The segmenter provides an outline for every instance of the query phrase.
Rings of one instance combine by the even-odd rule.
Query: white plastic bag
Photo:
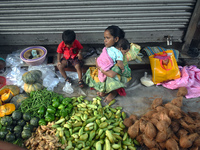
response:
[[[64,88],[63,86],[63,91],[69,94],[72,94],[74,91],[71,85],[71,83],[67,82],[66,81]]]
[[[145,72],[144,77],[143,76],[140,80],[142,84],[148,87],[154,85],[153,81],[150,79],[153,77],[149,76],[151,75],[147,76],[147,72]]]
[[[51,76],[52,75],[50,75],[46,76],[43,80],[43,86],[47,87],[47,90],[49,90],[53,91],[54,90],[54,86],[55,88],[59,82],[59,79]]]

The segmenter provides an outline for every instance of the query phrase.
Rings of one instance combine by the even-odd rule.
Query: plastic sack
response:
[[[47,90],[49,90],[53,91],[54,90],[54,86],[55,88],[59,82],[59,79],[51,76],[52,75],[50,75],[46,76],[43,80],[43,86],[47,87]]]
[[[64,88],[63,86],[63,91],[69,94],[72,94],[74,91],[71,85],[71,83],[67,82],[66,81]]]

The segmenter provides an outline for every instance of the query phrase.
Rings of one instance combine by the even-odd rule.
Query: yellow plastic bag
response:
[[[139,45],[132,43],[130,43],[130,49],[126,54],[127,61],[131,61],[137,59],[140,61],[142,61],[141,57],[139,56],[138,55],[139,51],[140,53],[141,47]]]
[[[180,78],[180,73],[176,60],[174,56],[174,54],[172,50],[167,50],[167,51],[154,54],[154,55],[149,56],[150,63],[152,72],[152,80],[155,84],[160,83],[166,81],[175,79]],[[166,59],[163,59],[164,58]]]

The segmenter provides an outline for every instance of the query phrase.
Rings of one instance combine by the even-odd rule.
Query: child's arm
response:
[[[123,61],[117,60],[117,64],[122,71],[122,73],[125,71],[123,63]]]

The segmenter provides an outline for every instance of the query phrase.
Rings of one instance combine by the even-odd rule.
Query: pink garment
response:
[[[183,67],[179,66],[180,71],[181,73],[181,77],[178,79],[177,79],[170,81],[161,83],[161,85],[169,89],[178,89],[180,87],[186,87],[188,91],[188,93],[185,97],[188,99],[191,98],[195,98],[200,97],[200,69],[199,69],[195,66],[187,66]]]
[[[114,63],[110,56],[108,55],[106,47],[104,47],[101,54],[100,55],[97,59],[98,66],[102,68],[102,70],[107,71],[114,65]],[[105,76],[99,69],[98,72],[98,77],[100,81],[100,82],[104,82],[106,78],[106,74]]]

